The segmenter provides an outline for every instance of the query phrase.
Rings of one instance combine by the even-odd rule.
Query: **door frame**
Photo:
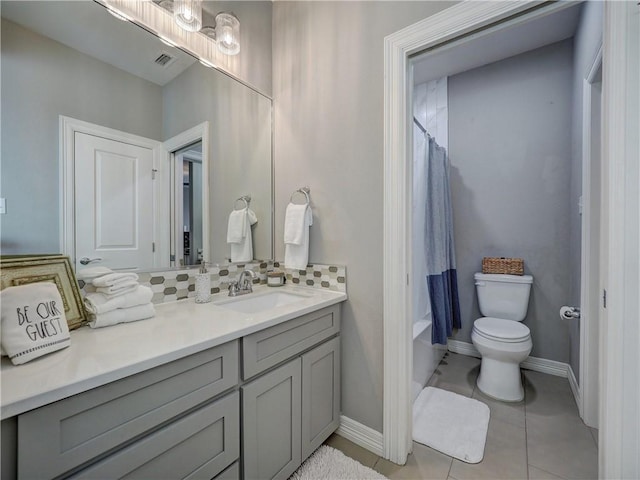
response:
[[[635,2],[605,2],[602,124],[603,136],[602,162],[605,180],[602,195],[606,196],[607,236],[609,243],[602,253],[608,258],[606,271],[600,273],[608,290],[608,312],[601,318],[600,407],[599,476],[603,478],[637,478],[640,470],[637,452],[640,447],[640,367],[638,311],[640,269],[638,259],[640,228],[639,181],[625,183],[630,173],[637,175],[638,165],[637,153],[627,147],[635,141],[634,150],[639,148],[637,126],[626,121],[629,99],[638,99],[637,79],[626,76],[627,62],[638,57],[638,46],[631,41],[632,25],[637,28],[638,7]],[[403,465],[411,448],[411,373],[412,343],[410,319],[411,293],[407,287],[410,269],[411,157],[411,139],[410,118],[412,99],[410,55],[473,32],[537,6],[537,1],[517,2],[463,2],[386,37],[384,41],[384,147],[383,342],[384,349],[383,446],[384,458]],[[637,114],[640,107],[634,104],[631,109]],[[625,341],[630,344],[628,349],[621,348]]]
[[[75,159],[74,155],[75,141],[75,134],[80,133],[96,136],[119,142],[150,149],[153,156],[153,167],[157,174],[161,168],[159,160],[163,156],[162,142],[62,115],[59,115],[59,156],[60,160],[59,181],[60,189],[59,202],[60,234],[59,241],[60,249],[64,254],[69,256],[75,270],[76,260],[75,221],[75,189],[74,185],[75,171]],[[153,257],[154,268],[168,266],[168,245],[160,241],[163,232],[168,229],[168,215],[163,214],[163,200],[166,195],[166,190],[163,186],[162,182],[154,181],[152,186],[153,190],[153,207],[154,211],[153,228],[153,240],[156,246]]]
[[[582,92],[582,216],[581,239],[581,274],[580,303],[581,315],[580,320],[579,399],[578,403],[580,415],[588,426],[598,428],[598,400],[599,396],[598,377],[599,365],[598,359],[599,343],[598,332],[599,310],[598,302],[599,296],[599,280],[593,276],[594,265],[599,272],[599,254],[594,258],[594,253],[599,253],[593,244],[594,239],[598,246],[600,237],[594,238],[591,231],[593,224],[593,215],[591,210],[592,188],[593,182],[600,182],[600,178],[591,179],[592,151],[592,93],[595,77],[602,64],[602,43],[584,75]]]
[[[202,187],[203,247],[203,258],[205,262],[210,262],[210,222],[209,217],[210,213],[209,202],[210,167],[209,163],[210,151],[210,121],[205,121],[185,131],[178,134],[163,142],[164,158],[164,164],[167,172],[171,172],[164,183],[171,186],[168,200],[170,204],[167,218],[172,219],[172,225],[177,226],[182,216],[181,210],[182,202],[177,202],[175,193],[176,189],[182,189],[182,178],[178,174],[174,153],[182,148],[198,141],[202,141],[202,175],[203,183]],[[179,228],[168,227],[170,239],[169,255],[173,255],[172,266],[176,266],[178,252],[181,248],[182,243],[182,232]]]

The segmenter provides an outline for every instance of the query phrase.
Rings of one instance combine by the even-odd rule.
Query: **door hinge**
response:
[[[602,298],[603,302],[603,308],[607,309],[607,293],[606,289],[603,289],[603,294]]]
[[[152,180],[155,180],[156,176],[156,174],[158,171],[159,170],[155,169],[155,168],[151,170],[152,174]]]
[[[155,242],[152,242],[152,252],[155,252]]]

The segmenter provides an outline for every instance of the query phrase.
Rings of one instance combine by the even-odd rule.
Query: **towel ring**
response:
[[[290,197],[290,202],[293,203],[293,197],[294,197],[296,193],[300,193],[304,195],[306,200],[306,204],[310,204],[310,195],[309,197],[310,192],[310,188],[308,187],[302,187],[293,192]]]
[[[244,195],[235,200],[234,205],[234,210],[240,210],[244,208],[249,208],[249,205],[251,201],[251,196],[249,195]],[[245,202],[244,203],[244,205],[241,205],[241,208],[237,209],[237,205],[239,201]]]

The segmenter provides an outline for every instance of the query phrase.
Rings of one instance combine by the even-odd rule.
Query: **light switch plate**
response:
[[[0,197],[0,214],[6,214],[6,201],[4,197]]]

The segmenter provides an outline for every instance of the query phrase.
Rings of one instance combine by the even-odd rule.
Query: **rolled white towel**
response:
[[[138,278],[138,274],[131,272],[127,272],[123,273],[112,273],[101,276],[93,279],[92,282],[95,287],[108,287],[117,286],[128,282],[133,281],[137,282]]]
[[[139,285],[138,281],[132,280],[127,281],[129,282],[120,283],[114,286],[100,287],[96,287],[96,292],[104,294],[112,298],[126,294],[135,291]]]
[[[98,328],[110,326],[121,323],[126,323],[146,319],[155,316],[155,310],[152,303],[148,303],[146,304],[127,308],[117,309],[106,313],[95,315],[89,315],[90,320],[88,325],[92,328]]]
[[[103,314],[118,309],[127,308],[145,304],[150,302],[153,296],[152,290],[146,286],[138,285],[135,290],[114,297],[114,296],[96,292],[87,294],[84,299],[85,309],[91,314]]]

